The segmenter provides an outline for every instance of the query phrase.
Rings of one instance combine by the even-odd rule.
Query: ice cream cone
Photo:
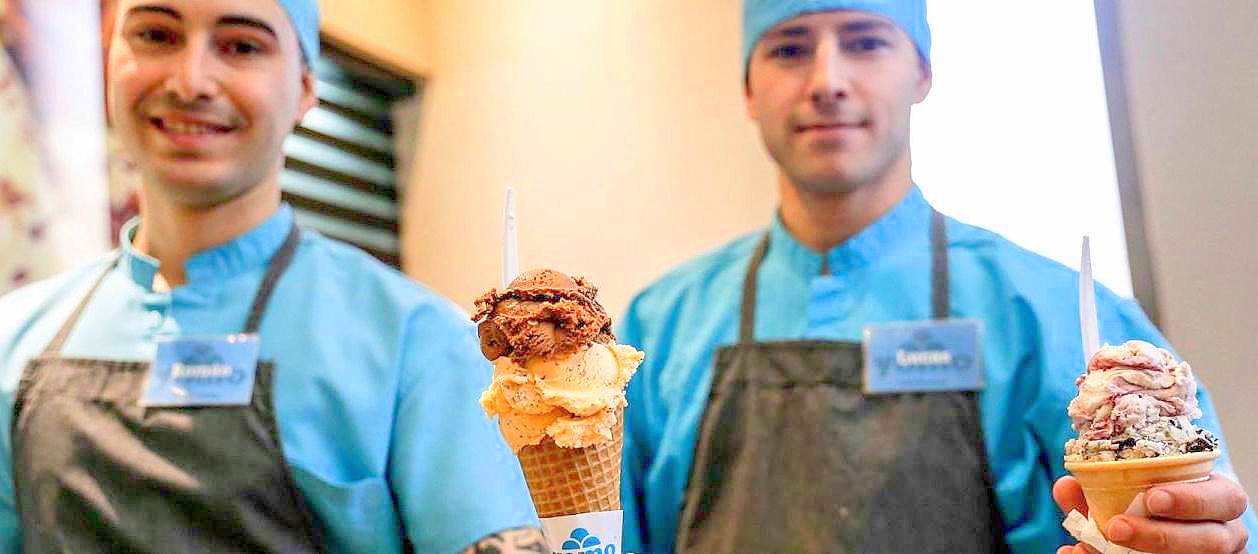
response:
[[[555,270],[543,269],[520,274],[504,291],[491,290],[476,301],[476,320],[483,355],[494,364],[494,379],[480,400],[488,415],[498,417],[504,439],[517,454],[539,516],[544,520],[620,510],[620,473],[623,444],[623,413],[626,385],[645,357],[631,346],[616,344],[610,318],[596,298],[597,289],[581,277],[574,278]]]
[[[623,441],[623,421],[617,413],[618,422],[613,426],[613,440],[583,448],[561,448],[548,437],[539,445],[524,447],[517,453],[539,517],[546,518],[620,509],[620,478]]]
[[[1219,452],[1215,450],[1171,456],[1112,461],[1088,462],[1065,462],[1065,468],[1072,473],[1082,487],[1088,506],[1090,518],[1094,520],[1103,534],[1110,517],[1126,512],[1136,496],[1154,486],[1176,483],[1188,483],[1202,481],[1208,478]]]

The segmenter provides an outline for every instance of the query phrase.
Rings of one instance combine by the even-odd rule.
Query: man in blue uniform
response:
[[[476,402],[492,373],[481,358],[474,330],[460,309],[357,250],[297,228],[278,186],[284,139],[316,101],[310,63],[318,56],[318,10],[316,0],[120,0],[108,63],[108,108],[119,137],[143,172],[141,216],[123,229],[120,251],[77,271],[17,291],[0,299],[0,552],[374,552],[545,551],[519,465]]]
[[[931,89],[930,40],[923,0],[744,0],[745,103],[779,169],[780,209],[767,230],[750,234],[669,272],[634,299],[618,333],[650,355],[629,387],[624,480],[626,549],[641,552],[1053,552],[1067,542],[1060,509],[1084,509],[1077,482],[1063,478],[1063,444],[1074,435],[1065,412],[1083,363],[1077,322],[1077,275],[996,235],[937,214],[910,180],[909,114]],[[1119,516],[1106,530],[1118,542],[1146,552],[1237,552],[1256,525],[1225,458],[1206,483],[1159,488],[1145,498],[1150,517]],[[1102,340],[1166,342],[1134,303],[1101,290],[1098,303]],[[1202,390],[1203,426],[1218,433],[1218,419]]]

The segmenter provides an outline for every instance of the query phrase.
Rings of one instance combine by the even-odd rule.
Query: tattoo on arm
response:
[[[540,530],[533,528],[518,528],[499,532],[484,538],[463,552],[463,554],[517,554],[528,553],[547,554],[551,552]]]

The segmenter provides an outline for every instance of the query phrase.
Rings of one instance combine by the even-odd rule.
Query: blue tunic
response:
[[[517,461],[477,402],[493,371],[481,356],[474,328],[459,308],[357,250],[309,231],[303,233],[294,260],[276,288],[261,327],[262,358],[276,361],[274,398],[284,456],[320,525],[330,552],[400,552],[403,533],[421,552],[455,552],[494,532],[510,528],[539,525]],[[188,283],[164,294],[152,291],[158,263],[129,246],[135,223],[124,229],[121,263],[111,270],[64,346],[65,356],[144,361],[154,357],[154,337],[165,332],[195,335],[240,333],[268,262],[283,242],[294,216],[286,205],[258,227],[228,243],[196,255],[187,262]],[[0,552],[19,552],[21,541],[11,470],[11,419],[15,389],[28,359],[42,351],[109,262],[105,261],[0,297]]]
[[[1078,317],[1077,272],[1016,246],[996,234],[949,219],[947,225],[951,281],[951,317],[981,319],[986,386],[979,398],[982,425],[1007,541],[1015,553],[1054,552],[1058,546],[1072,541],[1061,526],[1063,516],[1050,495],[1053,482],[1063,474],[1064,443],[1075,435],[1065,409],[1076,392],[1074,381],[1084,368]],[[624,471],[625,546],[627,552],[656,553],[672,551],[700,421],[712,383],[714,352],[737,341],[741,286],[761,231],[746,236],[671,271],[635,297],[617,332],[621,341],[645,351],[648,357],[629,386]],[[756,329],[756,340],[813,339],[859,341],[866,323],[930,319],[929,205],[916,187],[895,207],[864,230],[822,256],[799,244],[777,219],[770,228],[770,251],[760,271]],[[1135,303],[1101,287],[1097,295],[1102,340],[1112,344],[1139,338],[1165,347],[1167,342]],[[1203,427],[1219,434],[1219,423],[1204,386],[1199,391]],[[814,295],[812,283],[826,265],[838,284]],[[1244,517],[1251,536],[1258,536],[1258,522],[1251,508]],[[1233,472],[1225,456],[1218,464],[1219,471]],[[1198,376],[1209,380],[1209,368],[1198,368]]]

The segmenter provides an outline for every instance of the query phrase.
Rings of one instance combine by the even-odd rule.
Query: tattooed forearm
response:
[[[551,552],[540,530],[532,528],[522,528],[502,531],[486,537],[464,551],[463,554],[509,554],[530,553],[547,554]]]

